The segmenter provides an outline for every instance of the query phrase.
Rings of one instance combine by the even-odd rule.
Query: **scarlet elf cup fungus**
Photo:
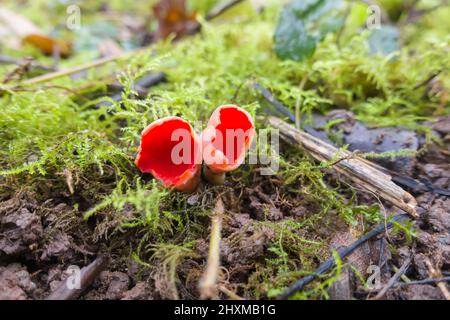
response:
[[[223,184],[225,179],[225,173],[236,169],[244,160],[255,134],[255,130],[253,120],[250,114],[245,110],[234,105],[222,105],[215,110],[211,116],[207,127],[202,134],[203,159],[206,165],[204,171],[204,175],[207,180],[214,184]]]
[[[154,121],[143,130],[138,154],[134,162],[142,172],[150,173],[157,179],[163,182],[165,186],[184,192],[190,192],[194,191],[200,180],[201,165],[202,161],[201,156],[201,148],[200,141],[190,124],[181,118],[175,116],[171,116]]]

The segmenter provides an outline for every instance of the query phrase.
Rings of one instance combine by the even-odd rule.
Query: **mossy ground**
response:
[[[196,285],[204,267],[205,252],[201,249],[208,237],[209,214],[219,193],[224,197],[228,217],[225,222],[222,284],[246,298],[271,297],[301,276],[309,273],[329,255],[328,243],[334,231],[351,229],[360,234],[370,225],[383,219],[375,199],[369,201],[347,185],[342,184],[302,152],[283,145],[280,171],[274,176],[260,176],[255,166],[245,165],[231,175],[224,187],[201,186],[195,194],[187,195],[165,190],[148,175],[142,175],[133,163],[141,131],[149,123],[162,116],[180,115],[195,125],[199,132],[214,108],[221,104],[233,102],[249,110],[254,116],[263,114],[265,102],[252,88],[251,81],[258,81],[293,111],[306,118],[317,112],[322,113],[335,109],[348,109],[369,126],[404,126],[430,134],[421,121],[449,113],[448,92],[450,88],[448,18],[450,7],[446,6],[423,15],[416,22],[404,25],[401,50],[389,56],[371,55],[366,42],[368,33],[358,19],[352,20],[340,35],[330,34],[318,47],[312,58],[302,62],[280,61],[273,52],[273,33],[281,6],[272,5],[257,13],[244,4],[233,16],[202,23],[201,33],[175,43],[165,41],[125,58],[88,71],[86,77],[64,78],[15,90],[18,80],[3,86],[5,90],[0,98],[0,197],[5,200],[24,190],[31,192],[41,205],[49,200],[67,205],[66,220],[86,224],[91,233],[86,241],[100,244],[101,249],[116,255],[115,268],[122,270],[133,261],[138,262],[141,274],[153,283],[159,297],[197,297]],[[150,72],[165,72],[168,81],[152,87],[146,98],[137,98],[132,87],[136,80]],[[51,30],[46,17],[65,8],[51,6],[48,1],[35,1],[24,13]],[[300,294],[296,298],[318,298],[327,296],[326,289],[332,280],[323,278]],[[112,101],[108,95],[107,84],[116,77],[122,87],[122,102]],[[82,52],[62,62],[62,66],[69,67],[93,58],[92,53]],[[28,48],[26,52],[5,51],[14,56],[33,55],[45,64],[52,60]],[[102,18],[95,6],[85,4],[86,22]],[[433,90],[420,85],[436,72],[438,85]],[[140,6],[124,7],[114,2],[111,6],[120,12],[134,10],[139,14]],[[234,214],[249,214],[249,220],[241,225]],[[0,79],[14,67],[1,66]],[[281,219],[271,217],[271,210],[281,211]],[[61,229],[72,230],[73,226],[62,221]],[[98,107],[102,101],[111,101],[110,105]],[[244,254],[251,258],[247,261],[239,261]],[[266,125],[259,121],[256,126],[262,128]]]

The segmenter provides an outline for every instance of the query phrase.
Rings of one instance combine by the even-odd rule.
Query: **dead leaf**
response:
[[[46,55],[51,55],[58,52],[61,57],[67,57],[71,52],[71,45],[67,42],[54,39],[45,35],[46,34],[32,22],[25,17],[15,13],[15,12],[5,9],[0,9],[0,42],[7,47],[17,50],[21,49],[21,45],[24,43],[30,44],[39,49]]]
[[[196,19],[196,13],[194,12],[188,13],[186,7],[186,0],[162,0],[153,7],[154,14],[158,21],[158,28],[155,34],[156,39],[164,39],[173,33],[176,37],[193,32],[199,25]]]
[[[67,42],[63,41],[56,40],[47,36],[39,34],[30,34],[23,38],[22,43],[29,44],[37,48],[46,55],[51,55],[58,52],[60,56],[64,58],[69,56],[71,52],[71,44]]]

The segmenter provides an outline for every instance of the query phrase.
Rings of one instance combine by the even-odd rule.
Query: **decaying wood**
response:
[[[77,288],[72,289],[67,285],[67,281],[62,281],[61,285],[46,298],[46,300],[70,300],[77,299],[92,283],[100,273],[100,272],[104,270],[108,264],[109,258],[102,255],[97,258],[89,265],[81,269],[80,274],[80,289],[75,289]]]
[[[220,252],[221,230],[224,207],[223,202],[219,196],[219,198],[216,203],[211,219],[212,224],[208,258],[206,268],[199,284],[200,295],[201,299],[212,299],[217,297],[218,290],[217,285],[220,263]]]
[[[391,176],[380,170],[378,166],[346,150],[340,150],[333,146],[301,130],[295,128],[277,117],[271,116],[267,118],[270,125],[280,130],[280,136],[287,141],[294,144],[298,144],[317,160],[327,162],[334,162],[333,168],[337,171],[365,189],[379,197],[387,201],[406,212],[416,219],[418,216],[416,209],[417,203],[414,197],[393,182]]]

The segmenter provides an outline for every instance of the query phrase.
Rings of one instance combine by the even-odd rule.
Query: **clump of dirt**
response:
[[[54,204],[54,200],[50,199],[39,205],[35,193],[23,190],[0,203],[0,265],[1,269],[0,286],[4,287],[2,299],[39,299],[45,297],[59,285],[60,281],[67,277],[64,272],[69,265],[78,265],[83,266],[96,249],[94,244],[86,245],[89,240],[89,228],[76,213],[73,209],[64,203]]]
[[[444,136],[450,134],[450,116],[445,116],[437,119],[436,120],[432,125],[432,129],[439,133],[440,135]]]
[[[442,294],[439,289],[433,286],[429,285],[410,285],[404,289],[399,291],[399,297],[406,300],[442,300]]]
[[[104,271],[100,273],[99,277],[95,280],[91,290],[84,296],[84,299],[90,299],[95,300],[99,299],[114,300],[118,300],[123,298],[125,293],[129,290],[131,282],[130,277],[126,273],[117,271],[112,272],[110,271]]]
[[[72,246],[73,240],[71,236],[65,233],[59,232],[49,242],[44,245],[42,254],[39,260],[48,260],[54,257],[59,258],[63,257],[68,258],[72,258],[74,253],[71,246]]]
[[[0,203],[0,252],[6,255],[13,256],[29,254],[36,249],[43,235],[43,227],[41,219],[35,212],[37,205],[36,201],[26,193],[22,193],[17,196],[10,199],[4,202]]]
[[[32,298],[33,294],[36,289],[36,284],[32,281],[30,273],[27,271],[26,267],[18,263],[13,263],[3,267],[0,266],[0,300],[26,300]]]
[[[152,300],[153,296],[152,295],[152,289],[148,283],[142,281],[137,283],[129,290],[122,293],[122,300]]]

